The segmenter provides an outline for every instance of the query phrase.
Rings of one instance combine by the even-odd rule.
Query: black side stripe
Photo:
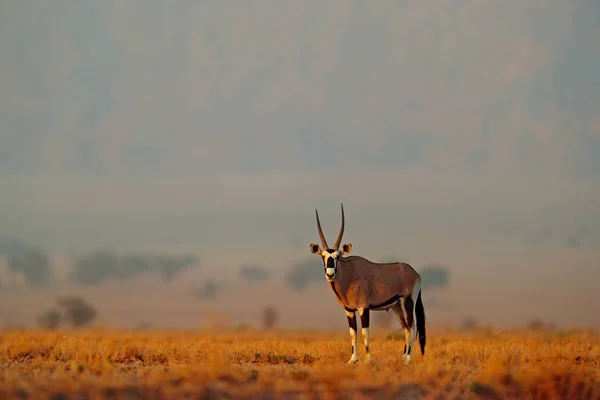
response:
[[[374,309],[383,307],[394,303],[398,301],[401,297],[402,296],[396,295],[394,296],[388,300],[380,304],[376,305],[372,305],[368,308]]]
[[[329,282],[330,286],[334,292],[334,293],[340,302],[343,306],[344,309],[348,312],[356,312],[356,310],[355,309],[351,309],[344,305],[344,303],[340,297],[333,283],[334,282]]]

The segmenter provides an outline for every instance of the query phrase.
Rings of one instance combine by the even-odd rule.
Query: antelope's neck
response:
[[[344,292],[341,291],[339,283],[337,282],[337,278],[333,281],[329,282],[329,284],[336,297],[340,303],[341,303],[344,308],[347,308],[347,304],[346,304]]]
[[[329,283],[332,289],[340,301],[347,305],[346,292],[348,288],[348,279],[350,275],[350,271],[348,270],[350,266],[348,262],[341,258],[338,262],[337,271],[335,279]]]

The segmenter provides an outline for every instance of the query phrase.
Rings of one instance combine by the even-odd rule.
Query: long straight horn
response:
[[[315,209],[316,214],[316,218],[318,229],[319,235],[322,243],[323,249],[324,250],[325,250],[329,248],[323,233],[321,226],[317,209]]]
[[[345,223],[344,212],[343,203],[341,203],[341,207],[342,219],[340,231],[336,241],[334,245],[334,249],[338,250],[341,242],[344,231]]]

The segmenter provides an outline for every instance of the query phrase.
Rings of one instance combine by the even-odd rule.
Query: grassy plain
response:
[[[550,332],[513,331],[460,333],[456,332],[433,333],[428,336],[425,356],[421,356],[417,346],[412,366],[405,366],[402,361],[403,335],[373,331],[371,336],[372,364],[364,364],[364,346],[359,346],[360,362],[354,365],[346,365],[351,348],[347,333],[273,331],[219,332],[164,332],[138,331],[130,332],[97,330],[52,332],[19,330],[0,332],[0,398],[90,399],[99,398],[154,399],[201,398],[308,398],[312,399],[429,398],[600,399],[600,334],[594,331]]]

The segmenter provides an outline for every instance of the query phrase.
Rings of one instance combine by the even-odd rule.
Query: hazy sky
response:
[[[18,237],[57,251],[106,246],[134,247],[179,246],[197,249],[205,259],[223,262],[223,249],[230,248],[231,268],[243,260],[278,266],[309,255],[308,243],[318,240],[313,211],[318,206],[326,234],[334,240],[339,224],[339,201],[346,206],[347,236],[357,253],[378,259],[391,254],[425,262],[483,263],[509,254],[517,260],[537,260],[543,256],[571,263],[576,256],[591,260],[600,255],[600,84],[600,6],[596,0],[467,1],[259,1],[249,2],[132,0],[128,1],[70,2],[2,1],[0,12],[0,234]]]

